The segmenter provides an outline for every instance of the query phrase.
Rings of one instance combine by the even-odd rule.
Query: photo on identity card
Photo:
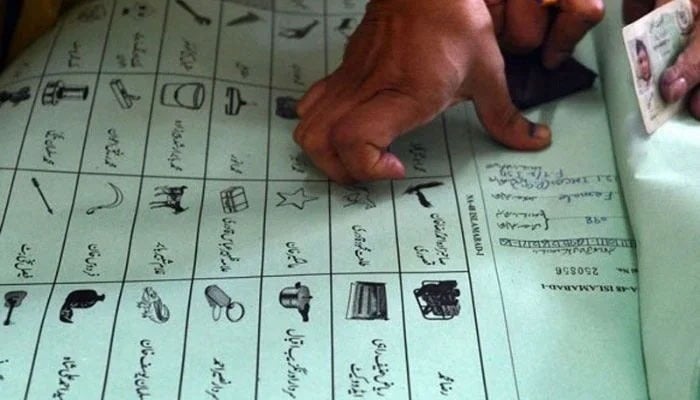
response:
[[[659,89],[659,82],[663,72],[667,67],[671,66],[684,47],[692,27],[692,14],[691,5],[688,0],[675,0],[659,8],[635,22],[623,28],[623,34],[626,50],[632,73],[636,94],[647,133],[651,134],[665,122],[680,111],[683,101],[669,104],[664,101]]]

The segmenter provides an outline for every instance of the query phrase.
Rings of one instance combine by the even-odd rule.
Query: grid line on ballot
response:
[[[75,181],[70,202],[70,208],[60,251],[51,287],[49,291],[47,302],[44,311],[37,339],[37,342],[31,365],[24,398],[28,399],[32,393],[32,378],[35,372],[35,368],[41,349],[42,337],[45,333],[44,327],[49,309],[49,305],[54,295],[58,280],[67,240],[70,227],[70,221],[76,205],[76,199],[80,182],[80,174],[82,169],[85,152],[85,145],[95,109],[96,96],[93,95],[86,118],[85,128],[79,130],[84,132],[82,143],[80,145],[80,157],[75,175]],[[108,19],[107,30],[104,34],[104,39],[100,54],[100,67],[101,67],[104,57],[111,27],[111,23],[116,7],[116,1],[112,1]],[[94,78],[95,88],[100,80],[101,74],[98,68],[98,71]],[[42,100],[42,104],[46,104],[46,90],[45,88]],[[47,69],[51,59],[50,55],[47,61]],[[46,88],[50,87],[52,82],[49,82]],[[20,153],[20,162],[23,153]]]
[[[159,40],[160,42],[157,59],[157,66],[153,74],[152,94],[152,100],[148,112],[148,124],[146,130],[146,134],[145,143],[143,151],[143,159],[140,170],[142,175],[139,180],[135,211],[129,231],[129,239],[128,246],[123,274],[119,283],[119,291],[117,299],[117,305],[121,304],[130,265],[132,244],[134,240],[134,232],[136,228],[138,214],[141,196],[143,189],[143,182],[146,165],[146,157],[150,135],[156,99],[155,94],[157,90],[157,80],[159,73],[158,65],[162,55],[163,43],[165,39],[165,33],[167,28],[167,24],[163,22]],[[116,326],[119,318],[119,309],[116,307],[112,323],[113,328],[110,336],[107,362],[105,364],[105,369],[102,387],[101,388],[101,398],[104,399],[107,395],[108,384],[110,381],[110,370],[112,366],[111,361],[113,353]],[[165,21],[170,10],[171,4],[171,0],[165,1],[165,10],[163,20]]]

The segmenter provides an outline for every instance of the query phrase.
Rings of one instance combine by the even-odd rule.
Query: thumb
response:
[[[547,126],[531,122],[525,118],[512,102],[507,86],[502,56],[488,57],[489,62],[483,70],[482,76],[472,80],[473,84],[471,92],[478,116],[484,127],[493,139],[510,148],[518,150],[538,150],[548,147],[551,143],[551,131]]]
[[[434,117],[438,110],[432,112],[423,105],[413,98],[399,91],[387,90],[382,90],[350,112],[335,124],[331,130],[331,142],[343,164],[353,178],[360,181],[403,178],[405,174],[404,166],[398,158],[387,150],[389,146],[398,136],[427,122]]]
[[[700,24],[696,21],[693,33],[690,35],[688,45],[678,57],[673,65],[665,70],[662,74],[659,82],[661,94],[665,101],[672,103],[678,101],[697,85],[700,84]]]

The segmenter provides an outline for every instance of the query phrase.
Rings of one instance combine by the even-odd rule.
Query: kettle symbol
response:
[[[287,287],[281,290],[279,297],[279,301],[282,306],[286,308],[295,308],[300,314],[304,323],[309,321],[310,300],[312,299],[309,288],[298,281],[293,287]]]

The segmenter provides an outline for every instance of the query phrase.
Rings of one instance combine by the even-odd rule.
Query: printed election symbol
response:
[[[4,306],[8,308],[7,316],[3,323],[4,326],[9,326],[11,323],[11,317],[13,310],[21,305],[23,300],[27,295],[27,291],[8,291],[4,296]]]
[[[260,16],[250,11],[245,14],[241,16],[235,18],[227,22],[226,26],[234,26],[253,23],[262,20]]]
[[[205,87],[202,83],[196,82],[190,82],[186,83],[167,83],[162,86],[160,96],[160,102],[163,106],[180,108],[192,110],[199,110],[203,106],[206,92]]]
[[[305,26],[300,27],[296,28],[287,28],[283,29],[279,32],[279,36],[289,39],[302,39],[306,37],[320,22],[318,20],[314,20],[314,21]]]
[[[121,15],[124,16],[128,16],[138,21],[139,20],[149,17],[155,13],[155,9],[151,5],[144,1],[136,1],[122,8]]]
[[[357,23],[355,18],[351,17],[343,18],[341,22],[335,29],[337,31],[342,35],[347,38],[351,35],[354,30]]]
[[[198,24],[203,25],[210,25],[212,21],[209,17],[204,16],[200,14],[195,10],[188,3],[183,0],[176,0],[176,4],[183,8],[186,12],[192,16]]]
[[[74,314],[73,309],[85,309],[90,308],[100,301],[104,301],[106,295],[102,294],[98,294],[95,290],[75,290],[68,294],[61,308],[59,319],[65,323],[73,323],[72,319]]]
[[[276,98],[275,107],[275,115],[281,118],[286,119],[293,120],[300,119],[296,111],[297,105],[299,100],[295,98],[287,96],[281,96]]]
[[[423,190],[441,186],[444,184],[441,182],[436,181],[434,182],[424,183],[408,187],[404,193],[405,194],[415,194],[417,197],[421,206],[428,208],[432,207],[432,203],[428,200]]]
[[[386,292],[386,284],[379,282],[358,282],[351,282],[351,285],[346,314],[346,319],[355,320],[388,320],[388,308]]]
[[[117,101],[122,109],[129,109],[133,107],[134,101],[140,100],[140,96],[137,96],[129,93],[122,80],[120,79],[114,79],[110,81],[110,86],[115,97]]]
[[[423,317],[429,320],[448,320],[459,315],[460,310],[460,306],[458,298],[460,295],[460,291],[457,287],[457,282],[452,280],[447,281],[423,281],[420,288],[416,288],[413,292]]]
[[[312,298],[310,290],[307,286],[303,285],[299,282],[296,282],[294,286],[283,288],[279,294],[279,302],[283,307],[297,310],[301,316],[303,322],[309,322],[310,301]]]
[[[225,114],[231,116],[235,116],[239,114],[243,106],[250,105],[255,105],[254,103],[250,103],[245,100],[241,97],[241,93],[239,89],[235,87],[227,87],[226,92],[227,101],[224,108]]]
[[[291,193],[277,192],[277,194],[282,200],[276,205],[277,207],[286,206],[292,206],[298,209],[303,210],[306,203],[318,200],[318,197],[312,196],[306,194],[304,188],[300,188],[295,191]]]
[[[158,293],[151,287],[146,287],[143,291],[141,299],[137,304],[137,307],[142,310],[142,318],[147,318],[154,322],[161,324],[167,322],[170,317],[170,312],[167,306],[163,302]]]
[[[233,323],[240,321],[245,316],[245,307],[239,302],[233,301],[229,295],[216,285],[210,285],[205,290],[205,296],[208,303],[212,310],[212,320],[217,321],[221,318],[224,308],[225,310],[225,315],[228,320]]]
[[[14,106],[31,98],[30,91],[30,87],[25,86],[15,91],[0,91],[0,108],[5,102],[10,102]]]
[[[220,191],[220,198],[223,211],[227,214],[240,212],[249,208],[249,204],[246,195],[245,189],[240,186],[234,186]]]
[[[43,192],[37,179],[33,177],[31,179],[32,184],[36,189],[40,196],[44,205],[45,205],[46,209],[49,214],[53,214],[53,210],[50,206]]]
[[[55,106],[64,101],[82,101],[86,100],[89,94],[89,86],[85,85],[69,85],[60,80],[55,81],[49,81],[42,92],[42,104],[45,105]]]
[[[111,188],[114,193],[114,198],[111,202],[94,206],[89,208],[86,212],[87,215],[92,215],[97,211],[103,209],[111,209],[119,207],[123,203],[124,197],[123,193],[119,187],[112,183],[108,182],[109,187]]]
[[[149,204],[151,209],[162,208],[169,208],[173,210],[173,214],[179,214],[189,209],[182,207],[181,203],[187,186],[169,187],[171,186],[159,186],[153,189],[156,191],[155,196],[158,200],[151,201]]]
[[[356,186],[345,187],[346,192],[343,196],[344,203],[343,207],[345,208],[357,206],[357,207],[367,209],[371,209],[377,207],[371,195],[371,191],[366,186],[354,185]]]

